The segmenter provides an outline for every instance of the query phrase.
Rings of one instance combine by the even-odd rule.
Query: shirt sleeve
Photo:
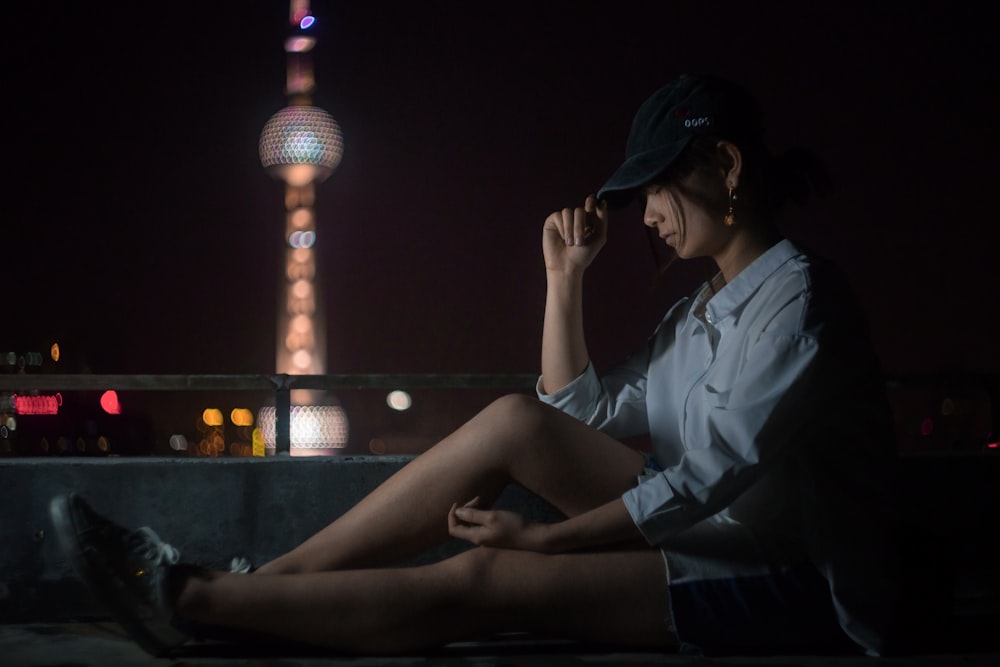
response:
[[[648,345],[633,354],[628,360],[603,376],[598,375],[592,363],[575,379],[557,391],[550,394],[543,393],[541,377],[536,386],[536,392],[540,400],[551,405],[597,429],[619,439],[626,438],[648,433],[646,386],[649,349]]]
[[[542,377],[536,383],[536,393],[541,400],[617,439],[624,439],[649,433],[646,396],[649,367],[657,341],[662,335],[670,335],[678,317],[682,315],[689,302],[689,298],[682,298],[670,309],[651,336],[624,361],[599,377],[592,363],[574,380],[556,392],[545,394],[542,390]]]
[[[657,544],[674,534],[725,508],[766,471],[794,439],[798,427],[808,416],[809,406],[816,404],[812,386],[820,356],[819,344],[811,335],[763,335],[754,346],[741,373],[726,388],[705,384],[703,397],[705,418],[689,419],[685,433],[687,450],[676,465],[645,481],[623,495],[623,500],[638,528],[650,544]]]

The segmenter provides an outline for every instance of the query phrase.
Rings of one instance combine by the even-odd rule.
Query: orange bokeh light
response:
[[[207,426],[214,427],[219,427],[223,425],[223,416],[221,410],[214,408],[206,408],[202,414],[202,420]]]

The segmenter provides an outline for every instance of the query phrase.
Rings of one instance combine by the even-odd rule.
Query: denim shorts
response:
[[[810,564],[802,564],[783,571],[756,576],[701,580],[668,586],[674,628],[682,652],[707,656],[780,654],[821,655],[859,655],[863,650],[845,634],[838,621],[826,579]]]
[[[844,633],[839,623],[827,581],[813,565],[805,563],[788,568],[778,569],[763,575],[709,578],[668,584],[672,631],[682,653],[707,656],[800,654],[853,655],[862,653],[862,649]],[[645,453],[645,468],[637,480],[641,482],[664,471],[650,453]],[[662,549],[665,563],[669,563],[669,549]]]

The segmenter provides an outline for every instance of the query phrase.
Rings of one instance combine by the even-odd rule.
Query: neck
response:
[[[750,228],[743,228],[733,235],[728,244],[713,257],[726,282],[730,282],[743,270],[781,239],[777,231],[770,228],[763,230],[757,230]]]

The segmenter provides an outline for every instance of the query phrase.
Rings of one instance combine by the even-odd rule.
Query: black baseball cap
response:
[[[760,109],[755,99],[739,85],[717,77],[684,74],[657,90],[641,105],[634,118],[627,142],[625,161],[598,191],[597,198],[606,200],[610,208],[620,208],[629,202],[637,189],[649,183],[669,168],[696,135],[710,135],[736,142],[762,139],[763,131]]]

